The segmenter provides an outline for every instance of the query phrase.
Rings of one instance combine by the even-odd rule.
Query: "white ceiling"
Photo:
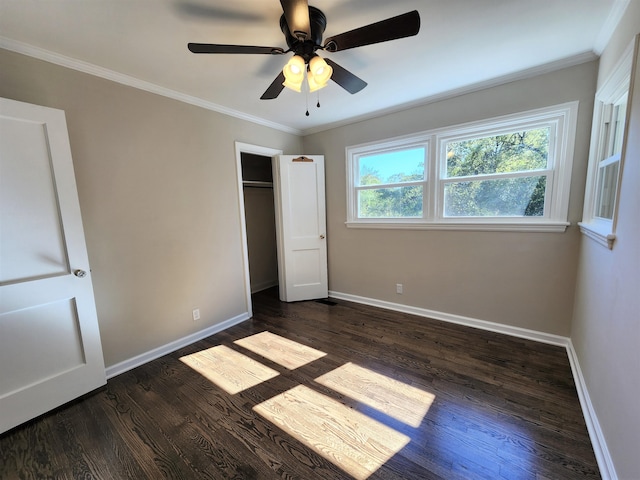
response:
[[[353,96],[333,82],[320,92],[321,109],[316,108],[316,94],[308,95],[309,117],[305,116],[307,95],[285,89],[275,101],[259,99],[291,55],[194,55],[185,48],[188,42],[255,45],[288,48],[278,23],[283,10],[277,0],[0,0],[0,46],[228,113],[293,132],[310,132],[373,115],[377,112],[423,103],[445,95],[516,78],[524,71],[535,72],[589,60],[599,54],[629,0],[310,0],[310,4],[322,10],[328,18],[324,38],[415,9],[421,14],[421,30],[417,36],[335,53],[320,52],[369,83],[365,89]]]

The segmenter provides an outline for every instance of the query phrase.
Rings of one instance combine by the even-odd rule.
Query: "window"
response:
[[[596,94],[592,132],[592,136],[583,215],[583,221],[579,223],[582,233],[608,248],[612,248],[615,238],[618,190],[622,168],[627,106],[631,71],[631,55],[632,49],[630,45],[609,78],[602,85]]]
[[[423,144],[408,145],[403,148],[382,149],[370,154],[366,153],[358,157],[355,185],[358,218],[392,218],[415,219],[422,218],[424,206],[423,202],[426,176],[425,170],[428,142]]]
[[[564,231],[567,225],[568,198],[577,107],[575,102],[567,104],[384,141],[347,148],[348,198],[347,226],[352,227],[511,230]]]
[[[446,158],[446,169],[443,182],[444,194],[444,205],[443,212],[445,217],[540,217],[544,215],[546,180],[550,173],[548,156],[550,130],[549,126],[543,126],[505,132],[501,134],[474,138],[467,138],[445,142]]]
[[[604,157],[599,163],[596,184],[596,190],[594,216],[601,219],[612,220],[617,192],[617,186],[619,174],[619,167],[622,149],[622,141],[625,121],[627,98],[627,93],[615,103],[606,105],[604,128],[605,132],[604,139]]]

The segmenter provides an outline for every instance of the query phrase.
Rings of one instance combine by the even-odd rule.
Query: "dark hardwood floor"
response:
[[[109,380],[105,389],[0,436],[0,478],[68,479],[199,479],[447,479],[571,480],[600,478],[573,381],[565,349],[342,301],[280,304],[273,289],[255,295],[253,319]]]

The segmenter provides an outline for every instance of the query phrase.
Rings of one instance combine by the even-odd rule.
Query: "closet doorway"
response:
[[[250,272],[250,286],[252,294],[274,286],[278,285],[277,248],[273,183],[271,157],[241,152],[243,187],[243,193],[245,209],[245,219],[249,268]]]
[[[278,264],[273,179],[272,156],[282,154],[282,151],[263,147],[236,142],[236,156],[241,196],[241,219],[245,258],[245,279],[248,314],[252,316],[251,294],[278,285]]]

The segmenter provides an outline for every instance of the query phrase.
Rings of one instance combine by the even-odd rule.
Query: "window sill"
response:
[[[608,248],[609,249],[613,249],[613,244],[616,238],[616,234],[612,233],[610,228],[605,228],[600,225],[596,225],[579,222],[578,224],[580,228],[581,233],[599,244]]]
[[[415,222],[363,221],[348,221],[344,224],[349,228],[380,229],[419,230],[448,230],[471,231],[491,231],[514,232],[553,232],[560,233],[565,232],[570,223],[566,222],[549,222],[524,223],[490,222],[484,223],[472,222],[449,222],[433,223]]]

